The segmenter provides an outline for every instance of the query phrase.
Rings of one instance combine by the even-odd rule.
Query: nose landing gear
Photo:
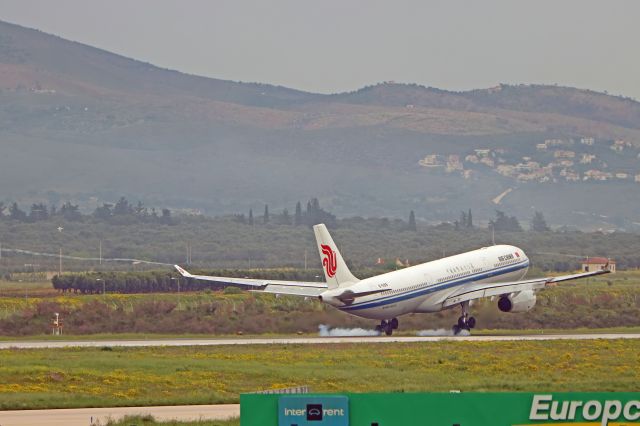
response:
[[[387,320],[382,320],[380,324],[376,326],[376,330],[380,333],[384,332],[387,336],[391,336],[393,332],[393,330],[397,329],[399,325],[399,322],[397,318],[393,318],[393,319],[386,321]]]

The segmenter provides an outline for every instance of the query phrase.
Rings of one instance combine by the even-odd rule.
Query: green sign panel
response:
[[[241,396],[241,426],[311,426],[334,425],[371,426],[420,426],[424,425],[453,426],[526,426],[530,425],[603,426],[625,426],[635,424],[640,425],[640,393],[414,393],[375,394],[318,395],[295,396],[295,403],[292,396],[248,394]],[[317,415],[319,406],[340,409],[344,405],[330,405],[329,398],[342,398],[348,418],[348,424],[343,416],[330,416],[345,423],[319,423],[326,418],[323,411],[323,420],[311,420],[306,417],[310,408]],[[285,406],[299,411],[290,411],[291,416],[282,416]],[[333,414],[337,411],[326,411]]]
[[[278,426],[349,426],[349,406],[348,397],[344,396],[281,396],[278,400]]]

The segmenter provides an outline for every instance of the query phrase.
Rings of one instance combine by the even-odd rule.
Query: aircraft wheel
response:
[[[467,325],[469,329],[475,328],[476,323],[476,319],[473,317],[469,317],[467,321]]]
[[[461,329],[461,327],[457,324],[455,324],[452,328],[452,330],[454,335],[458,335],[460,333]]]
[[[389,324],[393,330],[398,329],[399,325],[399,322],[397,318],[394,318],[389,321]]]
[[[383,329],[381,325],[376,325],[375,330],[376,332],[380,333],[384,330]]]
[[[464,329],[467,326],[464,315],[463,317],[462,315],[461,317],[459,317],[457,325],[460,329]]]
[[[387,327],[385,330],[385,334],[388,336],[391,336],[393,332],[393,329],[391,327]]]

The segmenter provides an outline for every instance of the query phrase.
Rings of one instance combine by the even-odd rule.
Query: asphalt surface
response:
[[[609,333],[605,334],[549,334],[494,336],[401,336],[347,337],[303,337],[281,338],[266,338],[172,339],[124,340],[52,340],[30,341],[0,341],[0,349],[60,348],[71,347],[102,347],[109,346],[132,347],[167,346],[213,346],[236,345],[297,344],[329,344],[352,343],[398,343],[421,342],[456,341],[478,341],[482,342],[501,341],[577,340],[602,339],[640,339],[640,333]]]
[[[37,425],[60,426],[88,426],[94,424],[105,424],[108,419],[118,420],[127,415],[152,415],[156,420],[165,421],[177,419],[184,421],[190,421],[202,419],[213,420],[223,420],[240,416],[240,404],[230,404],[226,405],[204,405],[182,406],[136,407],[94,408],[70,409],[0,411],[0,426],[30,426]]]

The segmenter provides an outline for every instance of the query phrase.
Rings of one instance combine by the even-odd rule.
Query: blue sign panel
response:
[[[278,412],[279,426],[349,426],[349,404],[348,397],[344,396],[281,396],[278,402]]]

